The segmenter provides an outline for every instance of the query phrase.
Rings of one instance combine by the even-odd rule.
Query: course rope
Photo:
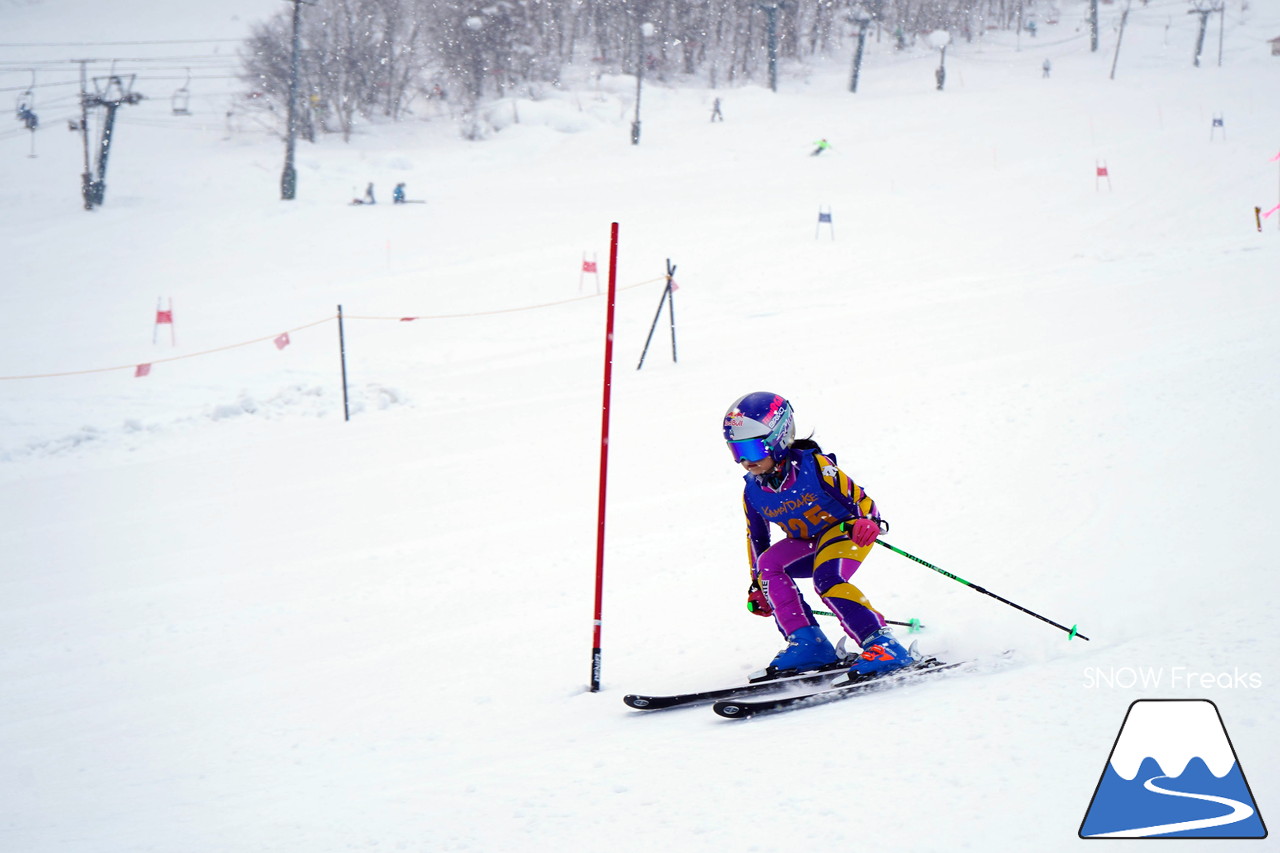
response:
[[[320,320],[287,330],[251,340],[184,355],[153,359],[140,363],[149,364],[166,363],[199,357],[255,344],[278,338],[282,334],[289,334],[336,320],[336,314]],[[49,378],[94,374],[122,370],[136,370],[139,363],[135,362],[127,365],[62,372],[8,376],[0,376],[0,381]]]
[[[0,381],[8,381],[67,377],[136,369],[141,364],[153,365],[200,357],[278,339],[282,335],[287,335],[337,320],[337,313],[310,323],[257,338],[197,352],[116,366],[70,371],[4,376],[0,376]],[[605,294],[596,293],[556,301],[521,307],[453,314],[397,316],[343,315],[343,320],[391,320],[402,321],[455,319],[527,311],[567,304],[587,299],[599,298]],[[619,290],[627,290],[665,280],[664,276],[619,288]]]
[[[588,294],[562,300],[520,307],[473,312],[437,315],[412,315],[392,316],[358,315],[343,314],[343,319],[360,320],[387,320],[404,321],[427,320],[456,319],[527,311],[562,305],[584,300],[599,298],[605,294]],[[656,278],[618,288],[619,292],[665,280],[665,275]]]

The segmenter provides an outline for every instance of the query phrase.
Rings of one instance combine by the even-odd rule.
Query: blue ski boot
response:
[[[806,671],[837,663],[841,659],[836,650],[817,626],[806,626],[795,631],[787,637],[787,647],[780,651],[765,670],[753,674],[749,679],[755,681],[773,677],[785,671]]]
[[[862,654],[856,658],[856,662],[849,670],[850,679],[855,680],[860,677],[883,675],[909,666],[918,660],[896,640],[888,627],[884,627],[864,640]]]

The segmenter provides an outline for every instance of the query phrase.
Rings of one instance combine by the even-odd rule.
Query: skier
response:
[[[815,142],[815,150],[811,152],[811,156],[818,156],[824,151],[830,148],[830,144],[825,137],[819,140],[820,141]]]
[[[733,458],[746,469],[744,497],[751,576],[747,609],[760,616],[772,616],[788,644],[765,669],[764,676],[788,670],[811,670],[840,662],[839,654],[823,633],[795,580],[810,577],[818,594],[862,652],[850,668],[850,674],[865,675],[889,673],[914,663],[916,658],[894,638],[884,618],[850,580],[870,552],[877,537],[888,529],[872,499],[810,438],[795,440],[794,411],[787,399],[769,392],[752,392],[735,401],[724,416],[723,433]],[[771,545],[769,523],[778,524],[787,536]]]
[[[396,183],[393,193],[393,204],[401,204],[405,203],[405,182]]]
[[[721,108],[721,101],[719,97],[715,97],[713,104],[713,108],[711,114],[711,122],[724,121],[724,119]]]
[[[1046,58],[1042,65],[1042,78],[1049,78],[1051,70],[1051,63],[1050,59]]]
[[[367,186],[365,191],[364,202],[366,204],[375,204],[376,202],[374,194],[374,185],[371,181]]]

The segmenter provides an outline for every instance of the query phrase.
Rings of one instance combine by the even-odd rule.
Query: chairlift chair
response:
[[[191,78],[190,70],[188,67],[187,72],[187,78],[183,85],[174,92],[171,99],[173,114],[185,116],[191,114],[189,109],[190,93],[188,88]]]
[[[15,116],[26,124],[28,128],[34,130],[35,111],[35,91],[36,70],[31,69],[31,84],[17,98],[15,104]]]

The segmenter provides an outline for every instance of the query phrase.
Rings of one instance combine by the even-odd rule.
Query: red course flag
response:
[[[283,333],[273,340],[278,350],[282,350],[290,344],[290,341],[288,333]]]
[[[136,366],[135,373],[135,378],[144,377],[148,376],[151,370],[151,363],[144,363]]]
[[[176,336],[174,318],[173,302],[170,297],[168,309],[162,309],[159,297],[157,301],[155,320],[153,328],[153,344],[157,343],[159,327],[167,324],[170,328],[171,344],[176,346]]]

